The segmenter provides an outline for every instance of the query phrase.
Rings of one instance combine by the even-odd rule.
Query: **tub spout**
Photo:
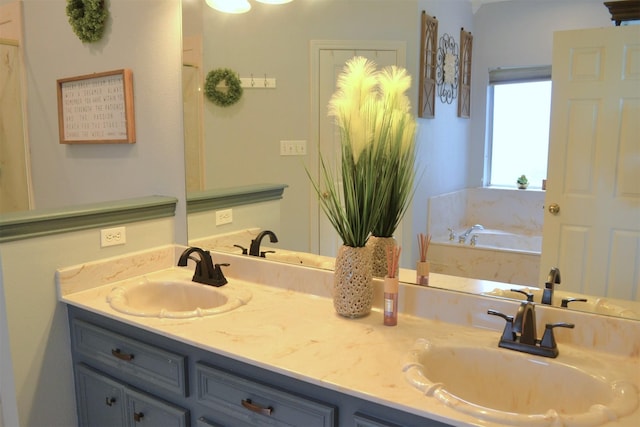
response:
[[[475,224],[459,236],[459,243],[465,243],[467,238],[469,234],[476,230],[484,230],[483,226],[479,224]]]
[[[484,228],[483,226],[479,224],[475,224],[464,232],[463,235],[465,238],[469,236],[469,234],[476,230],[484,230]]]

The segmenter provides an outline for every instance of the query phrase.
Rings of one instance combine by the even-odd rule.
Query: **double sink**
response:
[[[504,425],[525,426],[597,426],[632,413],[638,407],[638,391],[635,385],[625,380],[620,380],[605,367],[592,363],[576,363],[580,359],[560,357],[554,360],[498,348],[497,341],[500,335],[496,332],[496,342],[485,346],[464,345],[453,340],[437,342],[419,338],[408,352],[402,370],[407,381],[428,398],[475,418]],[[207,286],[184,279],[151,280],[144,277],[113,287],[107,299],[112,308],[123,313],[136,316],[172,318],[192,318],[219,314],[233,310],[250,302],[252,295],[248,290],[235,288],[232,282],[222,287]]]

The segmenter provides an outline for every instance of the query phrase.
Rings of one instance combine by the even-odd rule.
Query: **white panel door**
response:
[[[336,88],[337,79],[347,61],[355,56],[362,56],[375,62],[379,69],[385,66],[394,65],[404,66],[404,54],[397,49],[384,48],[376,49],[359,49],[343,47],[319,50],[319,84],[317,109],[319,116],[318,150],[332,169],[340,161],[340,133],[332,118],[328,117],[328,103]],[[314,226],[313,221],[311,227],[315,228],[317,235],[318,251],[320,255],[335,257],[338,249],[342,242],[320,206],[316,204],[318,223]]]
[[[544,282],[550,267],[559,266],[561,273],[563,290],[616,298],[639,300],[640,274],[640,25],[560,32],[555,34],[554,41],[552,78],[553,85],[548,174],[545,208],[540,283]],[[560,211],[556,214],[550,213],[550,208],[557,205]]]
[[[18,2],[0,5],[0,213],[23,211],[33,208],[33,201],[30,168],[30,155],[27,136],[26,117],[26,108],[24,92],[25,80],[22,44],[22,4]]]

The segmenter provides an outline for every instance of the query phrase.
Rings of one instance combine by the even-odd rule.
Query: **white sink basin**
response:
[[[568,308],[581,311],[627,318],[640,319],[640,314],[629,308],[617,304],[606,298],[600,297],[586,296],[587,302],[577,301],[569,302]],[[520,293],[511,291],[507,289],[496,288],[491,291],[484,292],[483,295],[495,296],[512,299],[525,300],[526,296]],[[583,296],[561,291],[554,291],[553,306],[560,307],[563,298],[579,297]],[[543,290],[539,288],[517,288],[523,291],[533,294],[535,302],[540,302],[542,297]]]
[[[219,288],[188,281],[174,280],[160,281],[151,281],[143,279],[136,283],[114,287],[111,291],[107,299],[113,309],[131,315],[147,317],[186,318],[213,315],[229,311],[247,303],[251,298],[251,292],[231,288],[229,284]]]
[[[408,381],[419,390],[456,410],[484,420],[510,425],[549,426],[597,426],[632,413],[638,406],[638,390],[631,382],[611,380],[600,374],[595,375],[563,363],[556,359],[552,360],[504,349],[466,346],[436,345],[426,340],[418,340],[409,354],[403,370]]]

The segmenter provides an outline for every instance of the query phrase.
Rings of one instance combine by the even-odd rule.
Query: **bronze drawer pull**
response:
[[[257,413],[268,416],[270,416],[273,410],[272,406],[266,407],[267,408],[252,403],[251,399],[243,399],[241,402],[242,406],[251,411]]]
[[[144,414],[140,412],[134,412],[133,419],[134,417],[134,421],[139,422],[141,421],[144,416]]]
[[[130,361],[134,359],[134,354],[122,353],[119,348],[118,350],[117,348],[111,350],[112,355],[121,360],[128,361]]]
[[[106,405],[109,406],[113,406],[113,405],[116,401],[116,399],[112,397],[106,397],[105,400]]]

